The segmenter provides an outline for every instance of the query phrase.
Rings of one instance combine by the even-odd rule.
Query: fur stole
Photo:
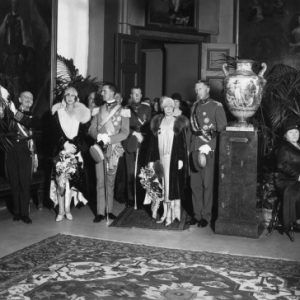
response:
[[[175,118],[174,127],[173,126],[174,134],[177,135],[185,128],[188,128],[189,124],[189,120],[184,116],[183,115],[179,115],[179,116]],[[151,121],[150,128],[154,135],[156,135],[158,131],[163,118],[164,118],[164,114],[161,114],[154,116]]]
[[[91,114],[90,109],[89,109],[83,104],[77,101],[74,105],[74,111],[76,118],[80,123],[84,124],[88,122],[91,118]],[[62,103],[58,103],[54,105],[53,106],[51,110],[52,110],[52,115],[53,115],[60,109],[65,109],[65,107]]]

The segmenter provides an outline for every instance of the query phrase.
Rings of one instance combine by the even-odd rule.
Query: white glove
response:
[[[110,143],[110,136],[109,138],[108,134],[104,133],[106,134],[100,134],[100,132],[97,136],[97,142],[103,141],[103,142],[105,145]]]
[[[178,170],[180,170],[183,166],[183,161],[179,160],[178,163]]]
[[[75,153],[77,149],[75,145],[70,143],[69,142],[68,140],[66,143],[65,141],[64,147],[65,151],[71,153]]]
[[[99,113],[99,109],[101,108],[97,107],[95,109],[94,107],[91,114],[93,118],[95,116]]]
[[[135,136],[136,136],[139,143],[141,143],[142,142],[144,138],[142,134],[138,132],[135,131],[131,134]]]
[[[17,110],[12,100],[10,103],[10,109],[14,115],[15,114],[17,113]]]
[[[1,86],[0,86],[2,98],[5,100],[6,104],[7,105],[9,101],[8,102],[8,98],[9,94],[7,90]]]
[[[204,145],[200,146],[202,147],[199,147],[198,151],[199,149],[200,153],[205,153],[203,154],[209,155],[207,154],[211,151],[211,147],[207,144]]]

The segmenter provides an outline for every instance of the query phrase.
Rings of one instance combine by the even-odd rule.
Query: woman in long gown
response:
[[[291,226],[298,228],[300,228],[300,153],[299,134],[300,126],[292,120],[286,123],[284,127],[284,140],[283,142],[276,152],[278,175],[275,181],[277,187],[283,194],[283,225],[286,232],[288,232]]]
[[[79,102],[78,94],[75,88],[70,87],[65,90],[64,100],[60,103],[56,103],[52,108],[53,122],[53,133],[52,137],[54,145],[54,150],[55,164],[53,168],[51,181],[50,196],[55,205],[59,204],[59,212],[56,218],[57,222],[61,221],[65,214],[68,221],[73,219],[70,209],[71,201],[73,197],[75,207],[79,201],[85,204],[88,203],[83,194],[85,187],[83,165],[83,161],[80,150],[85,138],[86,127],[85,124],[90,120],[91,116],[90,110],[83,104]],[[72,161],[71,167],[66,171],[66,163]],[[62,173],[59,169],[59,165],[64,170]],[[65,176],[68,172],[68,178]]]
[[[161,218],[158,222],[160,223],[166,221],[165,225],[168,226],[176,219],[180,220],[181,216],[181,200],[183,198],[188,166],[188,161],[186,141],[185,131],[188,126],[189,122],[187,118],[181,115],[180,115],[175,118],[173,115],[175,105],[173,99],[166,97],[161,97],[161,108],[164,113],[153,117],[150,127],[153,134],[151,138],[148,156],[148,161],[150,165],[153,165],[155,161],[160,160],[164,170],[163,181],[164,190],[163,195],[163,200],[164,212]]]

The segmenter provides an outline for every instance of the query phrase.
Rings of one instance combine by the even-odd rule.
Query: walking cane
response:
[[[136,192],[136,182],[137,170],[138,160],[139,152],[139,148],[138,146],[136,153],[135,165],[134,178],[134,198],[135,202],[134,209],[137,209],[137,205]]]
[[[108,202],[108,197],[107,180],[107,163],[105,158],[103,162],[104,164],[104,181],[105,197],[106,214],[106,222],[108,226],[109,224],[109,217],[108,213],[109,215]]]

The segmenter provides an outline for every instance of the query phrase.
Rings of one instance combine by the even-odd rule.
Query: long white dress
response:
[[[160,158],[162,164],[164,169],[164,191],[163,200],[167,203],[169,208],[167,214],[167,218],[170,217],[172,223],[176,218],[180,221],[181,213],[181,203],[180,199],[173,200],[169,200],[169,185],[170,165],[172,149],[174,136],[174,130],[173,132],[175,117],[170,124],[166,124],[164,117],[160,126],[160,133],[158,136],[158,143]]]

